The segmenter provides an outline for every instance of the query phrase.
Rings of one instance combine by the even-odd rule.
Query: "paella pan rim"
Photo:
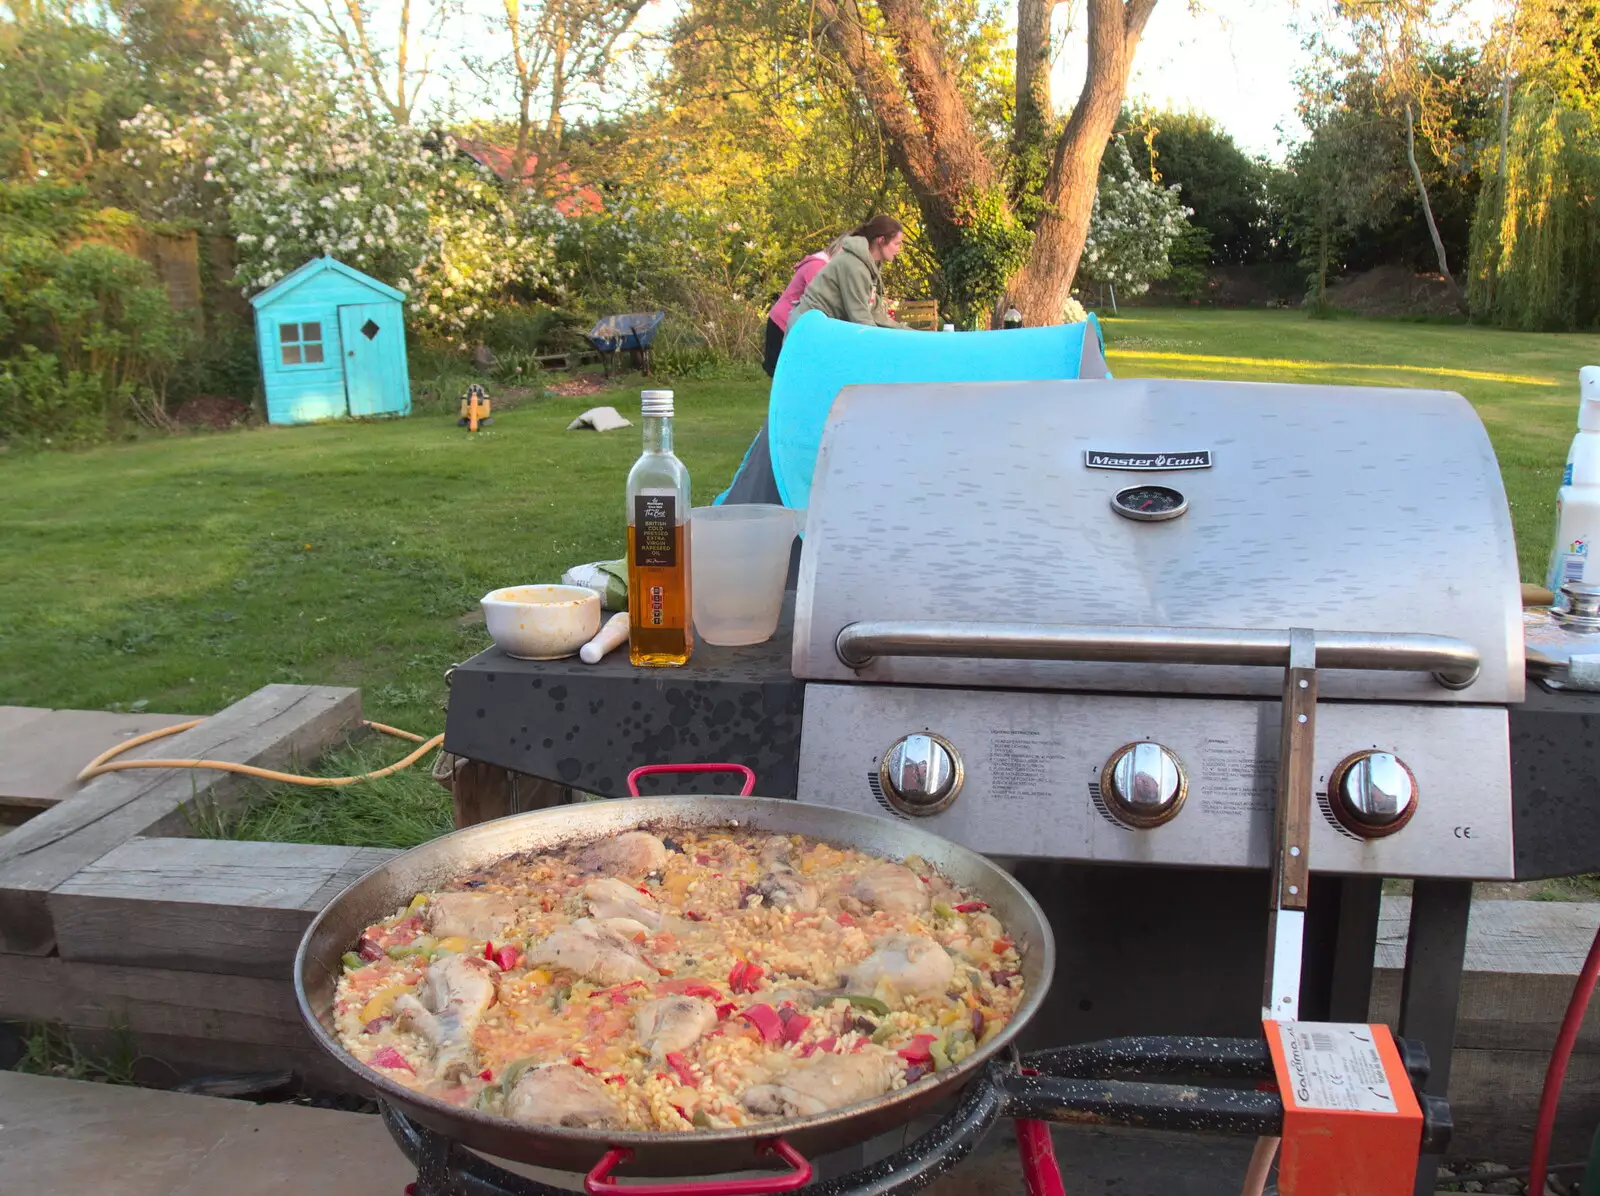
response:
[[[755,1146],[780,1136],[811,1155],[841,1149],[896,1127],[957,1092],[1012,1041],[1043,1002],[1054,968],[1054,943],[1047,920],[1031,895],[1002,868],[972,851],[921,828],[873,815],[782,799],[699,795],[588,802],[519,814],[461,829],[399,854],[354,881],[320,911],[303,934],[295,959],[295,993],[300,1013],[317,1044],[382,1099],[468,1147],[506,1159],[569,1170],[585,1171],[613,1146],[634,1151],[631,1173],[665,1176],[770,1168],[771,1161],[755,1156]],[[989,905],[1020,949],[1025,987],[1023,1002],[1003,1030],[954,1067],[868,1102],[814,1116],[759,1123],[736,1129],[691,1131],[603,1131],[519,1123],[420,1094],[358,1061],[343,1048],[332,1030],[332,993],[345,953],[367,925],[393,913],[416,893],[518,852],[559,850],[637,827],[662,834],[715,827],[751,832],[794,833],[899,861],[915,853]]]

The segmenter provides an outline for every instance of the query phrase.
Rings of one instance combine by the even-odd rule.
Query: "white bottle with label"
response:
[[[1555,534],[1545,587],[1557,593],[1564,583],[1600,580],[1600,365],[1580,369],[1580,403],[1578,431],[1571,444],[1558,497]]]

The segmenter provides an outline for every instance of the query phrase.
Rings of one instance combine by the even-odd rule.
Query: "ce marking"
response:
[[[1458,839],[1472,839],[1472,826],[1457,826],[1453,828],[1453,836]]]

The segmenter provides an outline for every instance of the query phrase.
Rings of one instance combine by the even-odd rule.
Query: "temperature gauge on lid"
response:
[[[1139,521],[1162,521],[1176,518],[1187,512],[1188,500],[1180,491],[1166,486],[1143,484],[1125,488],[1116,492],[1111,499],[1112,510],[1123,517]]]

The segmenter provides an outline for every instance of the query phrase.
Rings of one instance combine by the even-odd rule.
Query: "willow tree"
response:
[[[1470,296],[1474,313],[1512,328],[1566,330],[1600,326],[1600,217],[1594,198],[1600,194],[1600,10],[1593,5],[1556,0],[1523,0],[1502,30],[1507,122],[1496,174],[1480,195],[1473,227]]]

